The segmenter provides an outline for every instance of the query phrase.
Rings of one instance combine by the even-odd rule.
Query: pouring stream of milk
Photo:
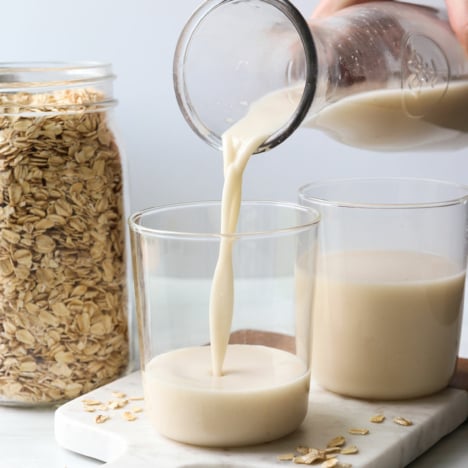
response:
[[[221,228],[222,235],[217,263],[214,274],[211,290],[209,312],[212,370],[213,376],[221,376],[224,359],[230,335],[234,304],[234,278],[232,257],[235,240],[235,233],[240,210],[242,189],[242,177],[247,164],[251,156],[263,142],[283,126],[293,114],[297,106],[297,94],[285,89],[267,95],[252,104],[247,114],[223,134],[224,182],[222,197]]]

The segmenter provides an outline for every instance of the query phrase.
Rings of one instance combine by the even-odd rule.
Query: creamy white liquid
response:
[[[233,234],[236,229],[241,201],[243,173],[251,156],[266,139],[285,124],[295,109],[294,95],[285,90],[267,96],[252,105],[247,115],[228,130],[223,136],[224,178],[225,178],[222,197],[221,234]],[[214,275],[210,299],[210,308],[209,312],[213,375],[218,376],[222,375],[223,361],[231,329],[234,293],[232,263],[232,251],[234,240],[225,236],[221,241],[219,256]]]
[[[252,444],[270,441],[290,433],[299,426],[307,412],[309,383],[310,378],[302,343],[298,339],[298,349],[302,354],[302,359],[291,353],[271,348],[247,345],[228,345],[234,305],[234,285],[232,255],[235,238],[228,236],[235,233],[240,209],[243,173],[250,157],[267,138],[286,123],[295,108],[288,93],[281,91],[256,102],[245,117],[229,129],[223,136],[224,175],[225,179],[222,197],[221,233],[227,235],[222,238],[211,289],[209,309],[210,333],[210,346],[181,349],[158,356],[145,366],[143,377],[146,399],[149,406],[149,415],[157,430],[168,437],[191,444],[211,446],[231,446]]]
[[[323,130],[339,141],[348,145],[362,148],[387,151],[397,151],[419,149],[461,148],[468,146],[468,81],[452,83],[445,92],[445,87],[424,88],[418,92],[403,91],[399,89],[365,92],[344,98],[326,107],[316,114],[311,116],[303,125]]]
[[[143,375],[145,394],[151,396],[148,400],[148,415],[155,428],[165,436],[190,444],[208,446],[236,446],[253,444],[273,440],[289,433],[297,428],[305,416],[307,409],[309,386],[309,374],[303,362],[291,353],[267,347],[248,345],[229,345],[225,358],[223,377],[213,377],[211,369],[209,346],[181,349],[157,356],[146,365]]]
[[[357,251],[324,255],[319,260],[315,294],[313,329],[312,374],[321,385],[332,391],[356,397],[376,399],[395,399],[417,397],[433,393],[447,386],[454,369],[459,341],[462,313],[463,290],[465,275],[451,262],[441,257],[416,252],[380,251]]]

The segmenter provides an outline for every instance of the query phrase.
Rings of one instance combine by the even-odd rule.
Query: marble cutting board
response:
[[[283,466],[298,466],[290,462],[278,461],[277,455],[293,451],[297,444],[323,448],[329,440],[338,435],[345,436],[348,444],[356,444],[360,451],[354,455],[339,455],[340,460],[349,463],[355,468],[395,468],[405,466],[466,420],[468,413],[468,392],[451,387],[436,395],[418,400],[399,402],[371,402],[345,398],[323,390],[312,384],[308,414],[301,428],[289,436],[278,441],[254,447],[224,450],[197,448],[176,443],[160,436],[154,432],[143,410],[135,421],[130,422],[124,419],[123,413],[135,406],[145,407],[143,401],[131,401],[125,408],[91,413],[84,411],[82,399],[91,399],[107,402],[115,399],[111,392],[123,392],[129,397],[143,396],[140,372],[135,372],[63,405],[55,412],[55,436],[58,444],[69,450],[107,462],[105,466],[111,468],[145,468],[149,467],[168,468],[208,468],[212,467],[247,468]],[[404,427],[393,424],[392,419],[398,415],[413,420],[413,426]],[[346,432],[351,427],[368,428],[371,432],[366,436],[350,435]],[[388,418],[381,424],[371,424],[368,417],[381,412]],[[106,414],[111,418],[101,425],[94,422],[97,414]]]

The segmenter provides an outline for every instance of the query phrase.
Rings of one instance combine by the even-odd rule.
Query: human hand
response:
[[[460,42],[468,53],[468,0],[445,0],[450,23],[452,28]],[[330,15],[341,9],[355,4],[364,3],[371,0],[320,0],[318,5],[313,14],[313,19]]]

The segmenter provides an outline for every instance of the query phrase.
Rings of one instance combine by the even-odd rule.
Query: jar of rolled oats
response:
[[[111,112],[115,105],[112,90],[113,75],[110,64],[33,63],[29,64],[0,64],[0,404],[23,405],[44,405],[68,400],[114,379],[127,369],[129,358],[127,276],[125,224],[124,162],[111,121]]]

